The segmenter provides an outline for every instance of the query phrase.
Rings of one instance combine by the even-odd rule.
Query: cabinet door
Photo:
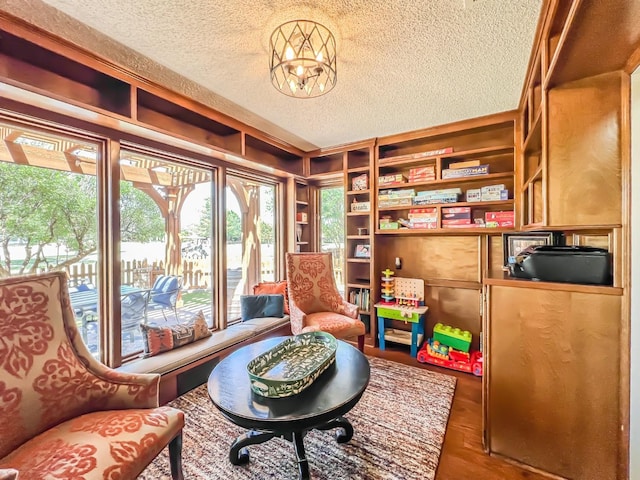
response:
[[[621,296],[553,290],[492,286],[489,292],[489,326],[486,389],[486,436],[490,451],[560,476],[575,479],[616,479],[618,447],[620,384],[620,324]]]

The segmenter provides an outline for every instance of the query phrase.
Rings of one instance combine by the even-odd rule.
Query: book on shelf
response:
[[[350,291],[348,301],[353,304],[358,306],[360,310],[365,311],[370,311],[370,290],[366,288],[361,288],[359,289],[355,289]]]

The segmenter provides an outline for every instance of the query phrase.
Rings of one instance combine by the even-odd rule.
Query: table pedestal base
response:
[[[293,443],[295,448],[297,459],[300,480],[306,480],[310,478],[308,461],[306,457],[303,440],[309,430],[289,432],[257,430],[250,430],[236,439],[230,447],[229,460],[234,465],[242,465],[249,462],[249,450],[245,447],[263,443],[275,437],[280,437]],[[344,443],[349,441],[353,436],[354,431],[352,426],[346,418],[342,417],[338,417],[328,422],[311,428],[311,429],[322,430],[330,430],[336,428],[340,429],[336,433],[336,439],[338,443]]]

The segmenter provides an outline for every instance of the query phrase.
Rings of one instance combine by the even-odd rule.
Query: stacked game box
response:
[[[402,189],[400,190],[380,190],[378,197],[378,206],[382,208],[398,206],[411,206],[413,203],[413,199],[415,195],[415,189]]]
[[[513,209],[508,211],[494,211],[485,213],[485,223],[488,228],[510,228],[514,227],[515,223],[515,215]]]
[[[456,203],[463,191],[459,188],[452,188],[450,189],[444,189],[425,191],[418,192],[413,201],[413,205],[424,205],[444,203]]]
[[[422,229],[433,229],[437,228],[437,208],[433,207],[429,208],[413,208],[409,210],[409,228]]]
[[[406,183],[406,178],[401,174],[391,174],[379,176],[378,181],[378,186],[382,187],[401,184]]]
[[[436,179],[435,165],[428,166],[411,168],[409,171],[409,182],[421,182],[432,181]]]
[[[509,197],[509,193],[504,184],[498,184],[496,185],[491,185],[485,186],[480,189],[481,197],[481,201],[494,201],[507,200]]]
[[[484,175],[489,174],[489,164],[485,165],[481,165],[463,168],[451,168],[442,170],[442,179],[459,178],[471,176]]]
[[[446,207],[442,209],[442,228],[448,228],[452,227],[463,228],[472,224],[471,209],[470,207]]]

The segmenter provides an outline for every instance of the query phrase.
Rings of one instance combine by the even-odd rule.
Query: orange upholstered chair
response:
[[[158,407],[159,375],[120,373],[101,364],[90,355],[81,338],[70,302],[65,272],[58,272],[34,276],[12,277],[0,280],[0,471],[6,474],[14,469],[19,472],[18,479],[135,479],[168,444],[173,479],[182,479],[181,456],[182,429],[184,424],[184,413],[172,407]]]
[[[359,318],[359,310],[357,306],[346,301],[342,298],[336,286],[333,269],[332,253],[286,253],[287,275],[291,328],[293,335],[307,332],[318,331],[323,331],[342,339],[354,337],[358,337],[358,348],[363,352],[364,346],[365,325]]]

